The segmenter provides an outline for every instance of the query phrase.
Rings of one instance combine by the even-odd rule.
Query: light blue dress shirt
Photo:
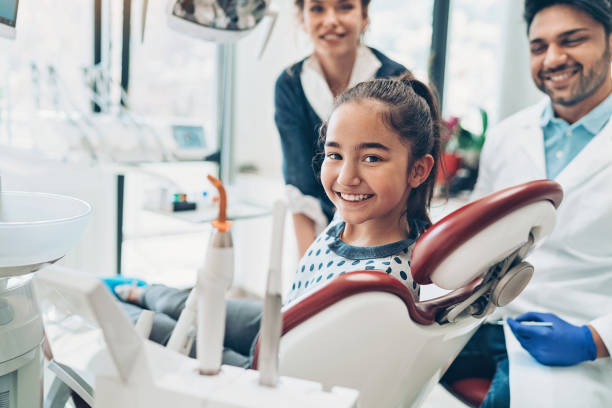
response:
[[[561,172],[603,128],[608,122],[612,114],[612,93],[603,101],[586,115],[576,122],[571,125],[563,119],[554,116],[554,112],[550,100],[547,104],[542,114],[541,121],[541,126],[543,131],[547,178],[551,179],[555,179]]]

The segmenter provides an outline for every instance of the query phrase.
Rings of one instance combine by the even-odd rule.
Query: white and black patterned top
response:
[[[363,270],[374,270],[389,274],[396,278],[411,290],[417,300],[420,291],[418,285],[412,279],[410,267],[410,258],[414,244],[424,229],[425,223],[420,221],[412,220],[410,224],[410,236],[406,239],[385,245],[370,247],[359,247],[348,245],[341,240],[340,236],[345,226],[345,222],[340,220],[337,222],[333,222],[322,232],[308,249],[298,265],[291,289],[286,298],[285,304],[289,304],[299,297],[318,289],[336,277],[348,272]]]

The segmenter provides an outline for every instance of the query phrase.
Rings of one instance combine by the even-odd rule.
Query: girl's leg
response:
[[[253,344],[257,337],[260,329],[260,324],[263,311],[263,304],[259,301],[240,299],[228,299],[226,302],[226,325],[224,342],[224,346],[246,356],[250,356],[252,351]]]
[[[155,313],[151,332],[149,336],[149,340],[165,346],[167,343],[176,324],[175,320],[169,316],[162,313]],[[124,302],[120,302],[121,307],[135,325],[143,309],[140,306]]]
[[[258,301],[247,300],[243,299],[228,299],[226,302],[226,319],[224,343],[224,347],[222,359],[223,364],[249,368],[252,363],[252,355],[257,337],[259,332],[262,313],[262,303]],[[196,356],[196,348],[195,341],[189,354],[192,358]]]
[[[240,299],[227,299],[226,304],[226,321],[223,357],[223,364],[227,364],[247,368],[251,366],[254,347],[260,328],[260,324],[262,313],[262,302]],[[149,285],[138,289],[142,290],[140,297],[140,306],[127,303],[121,303],[124,309],[133,322],[137,320],[143,307],[156,312],[150,340],[166,346],[178,318],[190,291],[167,287],[163,285]],[[195,341],[189,354],[189,356],[196,357]]]
[[[152,311],[165,314],[177,321],[184,307],[185,302],[191,290],[187,288],[183,290],[166,286],[164,285],[154,284],[136,288],[136,290],[140,292],[138,297],[139,301],[137,303],[142,307]]]

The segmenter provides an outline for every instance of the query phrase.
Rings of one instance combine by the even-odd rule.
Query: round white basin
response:
[[[77,243],[85,228],[91,212],[91,206],[84,201],[71,197],[53,194],[41,193],[2,191],[0,195],[0,277],[11,276],[30,272],[36,269],[40,264],[54,261],[62,257]]]

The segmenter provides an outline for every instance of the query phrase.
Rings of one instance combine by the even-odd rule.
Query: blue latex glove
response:
[[[586,326],[575,326],[550,313],[527,312],[516,319],[507,318],[508,325],[521,345],[541,364],[551,366],[572,366],[588,360],[596,360],[597,350],[590,329]],[[522,321],[549,322],[553,323],[551,327],[521,325]]]
[[[117,276],[104,278],[101,279],[106,285],[109,289],[117,298],[121,300],[115,291],[115,287],[119,285],[126,285],[124,284],[139,286],[145,286],[148,284],[144,281],[139,279],[133,278],[129,278],[119,275],[115,275]]]

